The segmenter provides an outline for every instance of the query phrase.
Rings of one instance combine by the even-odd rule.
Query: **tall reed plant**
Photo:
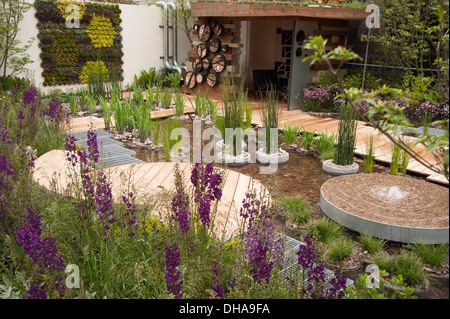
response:
[[[370,173],[372,172],[374,159],[375,153],[375,149],[374,145],[373,136],[370,136],[370,140],[366,143],[365,149],[364,160],[365,168],[365,172]]]
[[[131,110],[131,115],[133,122],[134,130],[138,132],[139,138],[141,143],[144,143],[150,133],[151,129],[152,120],[151,115],[151,109],[144,105],[139,106],[134,106]]]
[[[213,100],[214,99],[210,98],[206,95],[205,94],[205,99],[207,111],[209,116],[210,116],[211,121],[214,122],[217,115],[217,106],[218,102]]]
[[[176,92],[175,95],[174,99],[175,109],[175,114],[177,117],[181,117],[184,115],[185,101],[184,94],[180,92]]]
[[[172,100],[172,90],[170,89],[166,90],[164,90],[161,92],[160,103],[162,108],[167,109],[170,107]]]
[[[159,119],[155,119],[157,120],[154,120],[151,126],[152,136],[153,141],[154,145],[158,146],[159,144],[159,139],[161,127],[160,126],[161,123]]]
[[[240,85],[237,91],[234,85],[234,80],[231,80],[231,87],[226,83],[224,90],[223,112],[224,128],[227,129],[232,129],[234,130],[243,128],[244,104],[243,105],[244,96],[243,85]],[[231,155],[236,156],[242,154],[242,136],[240,139],[235,135],[233,135],[232,147],[230,147]]]
[[[301,136],[303,148],[304,149],[309,151],[314,141],[315,135],[315,131],[310,132],[303,128],[301,134]]]
[[[77,94],[80,98],[80,107],[82,111],[87,111],[88,109],[88,101],[87,103],[88,94],[89,94],[87,90],[83,89],[80,89],[77,93]]]
[[[114,115],[114,121],[115,129],[117,130],[118,134],[123,134],[128,121],[127,116],[128,118],[128,112],[125,101],[121,102],[117,96],[113,96],[113,97],[110,102],[111,106],[111,109]]]
[[[401,152],[401,148],[399,145],[395,144],[393,144],[392,149],[392,154],[390,166],[390,171],[391,175],[398,175],[399,168],[400,164]]]
[[[195,96],[194,99],[196,112],[198,116],[203,118],[206,117],[208,108],[206,96],[203,92],[198,91]]]
[[[141,86],[137,85],[134,82],[133,87],[133,101],[139,106],[141,106],[145,104],[144,102],[144,98],[143,93]]]
[[[260,94],[260,98],[264,101],[261,104],[261,117],[264,127],[266,130],[265,135],[266,141],[266,145],[265,150],[268,155],[273,151],[278,153],[278,133],[275,137],[270,133],[271,129],[278,129],[280,114],[280,110],[277,105],[277,93],[274,87],[271,87],[266,93],[264,99]]]
[[[163,122],[162,133],[162,138],[164,153],[166,161],[170,161],[170,153],[173,147],[179,142],[180,142],[182,137],[180,136],[179,135],[177,139],[172,139],[171,136],[172,132],[177,129],[181,127],[181,122],[179,118],[169,118]]]
[[[69,102],[71,113],[74,117],[78,112],[78,97],[75,95],[71,95],[69,98]]]
[[[333,159],[333,163],[337,165],[346,166],[351,165],[353,162],[357,126],[358,122],[356,113],[353,111],[352,107],[348,105],[344,105],[340,111],[339,117],[338,138]]]
[[[110,129],[112,125],[111,118],[111,110],[110,103],[107,102],[105,98],[101,97],[99,99],[100,106],[101,104],[102,111],[105,127],[106,131]]]

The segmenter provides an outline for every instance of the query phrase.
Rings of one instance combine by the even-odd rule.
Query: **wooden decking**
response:
[[[113,197],[117,202],[121,202],[121,196],[131,191],[136,195],[136,204],[147,204],[158,198],[164,189],[170,192],[174,190],[174,174],[175,164],[164,162],[138,164],[118,166],[104,169],[111,183]],[[231,170],[224,170],[223,193],[214,222],[216,234],[221,238],[229,238],[238,233],[242,221],[239,215],[239,210],[248,188],[252,188],[258,191],[262,190],[262,185],[248,176]],[[34,180],[47,189],[55,189],[62,194],[73,194],[71,185],[75,183],[73,175],[65,158],[66,151],[53,150],[37,158],[35,163]],[[190,180],[191,166],[187,163],[180,163],[180,170],[183,174],[187,185],[191,185]]]

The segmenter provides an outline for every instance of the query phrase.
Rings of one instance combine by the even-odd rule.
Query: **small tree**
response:
[[[30,57],[26,52],[34,40],[34,38],[30,39],[25,45],[21,46],[20,42],[17,38],[20,23],[23,19],[24,14],[29,10],[32,5],[26,1],[18,0],[1,0],[0,5],[0,70],[3,82],[7,76],[12,76],[25,70],[25,65],[29,63],[33,62]],[[11,70],[9,74],[7,74],[7,69]]]

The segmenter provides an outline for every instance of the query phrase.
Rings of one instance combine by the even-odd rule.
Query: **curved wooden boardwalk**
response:
[[[151,202],[153,197],[160,195],[164,189],[170,192],[174,190],[174,174],[175,164],[167,162],[156,162],[154,163],[132,164],[112,167],[103,169],[108,174],[112,187],[112,191],[115,201],[120,202],[122,195],[126,194],[128,190],[133,191],[136,196],[136,204],[144,205]],[[243,222],[239,216],[239,209],[247,191],[252,188],[258,191],[262,190],[262,185],[248,176],[231,170],[224,170],[223,193],[215,220],[215,231],[219,237],[225,239],[231,237],[239,232],[239,225]],[[37,158],[33,178],[40,185],[48,189],[54,189],[63,194],[70,194],[71,177],[65,151],[53,150]],[[191,185],[190,180],[190,174],[191,168],[189,163],[180,163],[180,169],[184,176],[187,185]]]

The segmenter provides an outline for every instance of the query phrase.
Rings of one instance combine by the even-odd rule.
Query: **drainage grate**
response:
[[[274,234],[276,239],[283,238],[285,241],[285,254],[283,264],[283,269],[280,273],[286,273],[293,268],[302,268],[298,264],[298,260],[297,255],[299,251],[300,245],[304,245],[306,244],[293,238],[279,233]],[[326,268],[325,268],[324,272],[328,280],[335,277],[334,272]],[[354,282],[353,280],[347,279],[346,283],[348,287],[352,286]]]
[[[135,151],[124,147],[122,142],[112,139],[113,134],[111,134],[101,130],[92,130],[97,133],[97,143],[99,148],[100,154],[99,165],[102,167],[107,167],[123,165],[128,164],[134,164],[143,163],[145,162],[134,157],[137,153]],[[87,131],[82,132],[78,132],[72,134],[80,145],[81,147],[86,148],[87,146]]]

